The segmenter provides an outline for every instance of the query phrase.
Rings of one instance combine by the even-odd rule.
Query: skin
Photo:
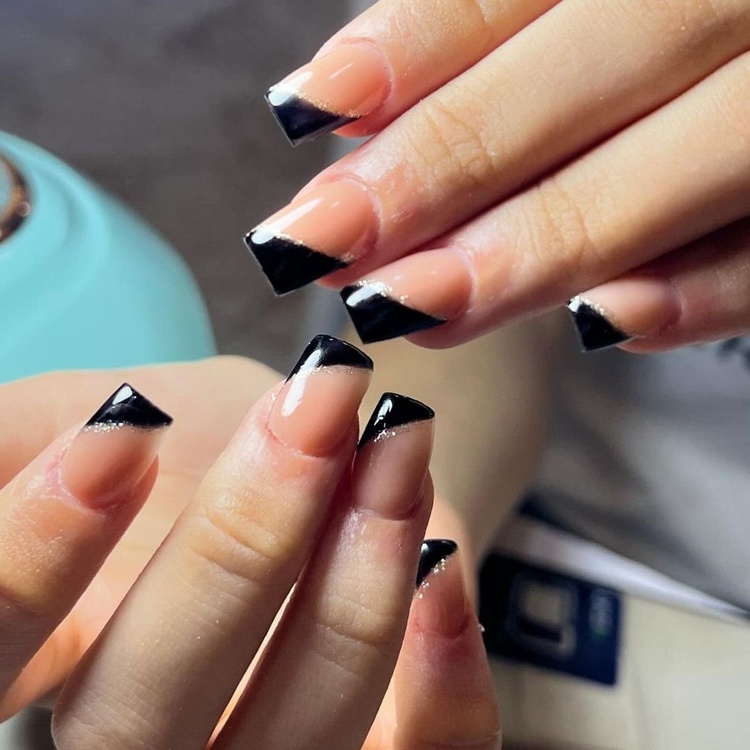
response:
[[[0,448],[5,459],[0,472],[0,507],[17,520],[25,515],[12,509],[38,507],[34,488],[48,481],[47,461],[68,451],[80,424],[96,407],[91,394],[105,396],[126,379],[176,419],[160,450],[160,474],[149,500],[97,574],[100,559],[82,549],[105,554],[143,502],[158,473],[155,461],[131,491],[101,507],[68,491],[64,501],[70,520],[65,545],[55,547],[46,558],[7,558],[23,575],[7,577],[3,590],[9,602],[28,603],[27,591],[35,592],[34,606],[20,608],[39,628],[38,651],[18,677],[5,673],[9,685],[0,698],[0,711],[5,718],[67,681],[55,715],[56,742],[63,749],[108,746],[203,747],[212,733],[211,748],[246,746],[248,736],[283,737],[283,747],[307,747],[321,740],[326,747],[381,749],[472,747],[489,750],[498,746],[498,718],[485,656],[476,646],[477,624],[472,608],[459,632],[440,618],[441,603],[462,598],[460,581],[448,577],[426,609],[409,612],[416,555],[429,515],[433,487],[425,472],[431,428],[408,429],[412,460],[404,467],[398,435],[391,438],[394,464],[383,451],[372,464],[380,471],[390,471],[392,492],[385,507],[367,497],[372,480],[365,466],[350,489],[336,479],[353,455],[357,404],[344,393],[337,409],[322,410],[312,437],[309,414],[293,413],[283,426],[277,421],[288,387],[262,365],[236,358],[218,358],[202,362],[114,372],[52,374],[0,387]],[[224,733],[213,731],[240,678],[288,586],[310,554],[313,525],[320,524],[321,539],[266,655]],[[481,708],[456,736],[434,736],[429,707],[446,704],[459,673],[477,676],[465,689],[468,700]],[[330,662],[320,660],[305,638],[323,623],[344,638]],[[94,583],[78,601],[78,589],[35,585],[53,573],[82,587],[94,575]],[[288,662],[332,689],[314,695],[286,669]],[[352,425],[334,445],[321,427],[324,418]],[[358,372],[336,390],[363,394]],[[3,649],[16,648],[6,634],[19,631],[11,622],[0,628]],[[388,683],[419,687],[405,700]],[[333,397],[313,384],[309,387],[323,407]],[[418,649],[427,628],[436,646],[427,653]],[[171,533],[133,588],[134,580],[171,528]],[[81,662],[82,655],[109,619],[108,628]],[[44,645],[41,633],[63,621]],[[292,729],[285,718],[289,710],[300,719]],[[16,535],[39,532],[20,523]],[[205,679],[181,679],[205,669]],[[446,648],[460,656],[441,661]],[[337,509],[329,518],[325,507],[332,501]],[[0,554],[7,549],[7,537],[0,536]],[[119,442],[131,451],[129,435]],[[264,700],[274,710],[257,710]],[[144,460],[141,446],[133,459]],[[86,462],[80,449],[75,463]],[[403,637],[402,658],[395,662]]]
[[[299,195],[332,183],[355,182],[369,195],[378,228],[354,264],[323,281],[332,287],[394,275],[389,265],[407,256],[416,259],[408,274],[430,276],[430,250],[449,252],[466,270],[460,281],[432,281],[446,288],[432,295],[443,307],[458,310],[447,324],[412,337],[419,345],[442,348],[465,342],[500,325],[561,305],[577,294],[596,296],[597,305],[637,340],[626,347],[634,351],[653,351],[745,333],[750,329],[750,236],[747,207],[750,196],[750,146],[746,127],[750,86],[750,5],[744,0],[686,0],[679,2],[584,0],[464,0],[381,0],[324,44],[320,57],[356,43],[379,49],[390,88],[386,101],[340,132],[348,136],[377,136],[314,178]],[[414,291],[399,289],[400,296],[431,300],[416,284]]]

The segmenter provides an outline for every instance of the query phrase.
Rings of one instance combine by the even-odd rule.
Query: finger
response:
[[[401,644],[413,589],[419,548],[431,507],[432,488],[426,477],[432,442],[434,413],[423,404],[395,394],[385,394],[365,429],[356,460],[352,485],[352,501],[331,525],[299,586],[281,625],[239,705],[213,750],[239,750],[253,745],[269,750],[306,750],[313,746],[335,750],[359,750],[385,694]]]
[[[172,419],[127,385],[120,387],[83,428],[56,441],[0,492],[0,698],[0,713],[6,716],[19,707],[37,687],[26,682],[19,691],[13,688],[14,680],[77,601],[151,490],[156,474],[156,455],[165,430]]]
[[[336,271],[326,282],[339,287],[417,248],[474,217],[687,90],[746,49],[750,38],[750,5],[732,0],[671,2],[588,0],[567,0],[555,6],[476,65],[419,103],[368,143],[318,176],[287,208],[259,225],[257,243],[251,234],[250,245],[273,284],[283,289]],[[431,62],[452,56],[453,45],[444,44],[428,55]],[[294,258],[295,277],[287,277],[284,257]],[[347,233],[338,235],[338,218],[346,213]]]
[[[92,392],[112,392],[122,382],[135,382],[177,420],[181,428],[173,432],[160,457],[162,473],[172,471],[199,438],[202,450],[195,452],[194,470],[201,475],[213,463],[249,408],[276,380],[276,374],[271,369],[242,357],[222,356],[195,362],[100,371],[57,372],[35,376],[0,386],[0,487],[5,484],[59,435],[88,417],[90,409],[88,401]],[[223,383],[212,396],[197,403],[194,394],[208,383]],[[39,393],[45,394],[44,408],[40,410]],[[198,437],[193,425],[201,425],[202,431]]]
[[[251,412],[200,487],[196,496],[64,690],[53,722],[56,740],[61,748],[137,747],[203,749],[280,606],[304,564],[328,510],[332,494],[351,459],[355,438],[357,408],[369,382],[372,362],[357,349],[336,339],[322,336],[311,341],[287,382],[269,392]]]
[[[464,748],[475,750],[496,750],[500,745],[500,718],[491,674],[476,615],[466,590],[460,557],[455,543],[445,540],[427,540],[422,547],[418,592],[414,600],[406,634],[394,677],[394,694],[397,711],[392,743],[386,746],[395,750],[445,750]]]
[[[499,324],[563,303],[580,291],[598,285],[745,216],[750,195],[750,153],[745,126],[750,76],[750,53],[728,64],[690,91],[549,178],[443,239],[446,246],[428,256],[431,264],[440,264],[440,283],[413,283],[419,274],[420,253],[371,274],[342,292],[353,321],[369,342],[416,330],[403,325],[418,315],[428,320],[414,342],[435,347],[449,346],[474,337]]]
[[[269,89],[267,99],[283,131],[294,146],[353,123],[344,133],[364,135],[380,129],[420,99],[472,65],[558,2],[560,0],[510,0],[501,4],[484,0],[380,0],[329,40],[312,61]],[[452,55],[442,54],[449,44]]]
[[[750,286],[750,220],[746,219],[676,251],[649,265],[578,295],[568,304],[584,351],[592,351],[616,345],[634,352],[661,351],[681,346],[744,335],[750,332],[750,302],[747,291]]]

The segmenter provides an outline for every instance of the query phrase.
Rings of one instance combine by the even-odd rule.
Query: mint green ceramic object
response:
[[[128,209],[51,155],[13,136],[0,132],[0,382],[51,370],[79,368],[104,368],[203,358],[216,352],[206,308],[191,274],[172,248]]]

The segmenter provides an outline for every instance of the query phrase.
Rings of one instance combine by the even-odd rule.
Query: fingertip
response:
[[[467,596],[460,555],[449,540],[427,540],[422,551],[423,567],[429,568],[417,590],[412,606],[396,675],[395,696],[399,711],[399,739],[405,747],[469,747],[490,750],[499,746],[500,716],[488,661],[475,611]]]

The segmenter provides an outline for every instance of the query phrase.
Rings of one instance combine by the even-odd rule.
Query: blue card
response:
[[[499,555],[491,555],[483,566],[480,576],[480,620],[485,629],[484,639],[489,653],[609,686],[616,685],[620,637],[622,598],[618,591]]]

